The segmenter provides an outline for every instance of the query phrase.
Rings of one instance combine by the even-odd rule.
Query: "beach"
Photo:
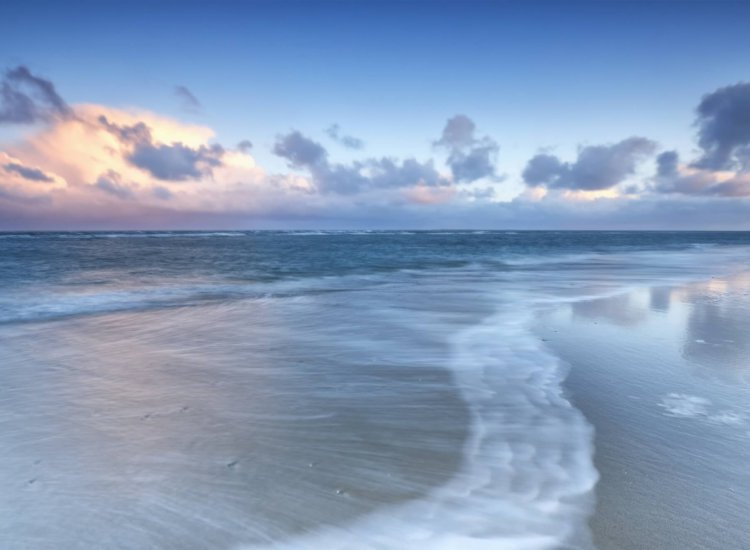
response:
[[[749,448],[744,329],[748,312],[747,234],[508,232],[299,232],[143,233],[3,234],[0,306],[0,463],[0,545],[4,548],[420,548],[682,548],[744,548],[750,537],[742,521],[750,488],[742,470]]]

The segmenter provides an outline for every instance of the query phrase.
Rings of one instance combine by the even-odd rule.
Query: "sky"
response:
[[[481,2],[398,1],[214,2],[167,1],[41,2],[16,0],[0,4],[0,230],[121,229],[479,228],[484,229],[750,229],[750,3],[713,1]]]

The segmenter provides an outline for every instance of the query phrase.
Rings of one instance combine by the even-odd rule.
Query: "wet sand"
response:
[[[241,544],[262,545],[325,526],[344,525],[379,508],[418,498],[451,478],[460,464],[469,418],[447,370],[428,366],[403,368],[397,348],[361,355],[355,336],[339,333],[350,345],[348,349],[335,339],[307,342],[306,323],[325,323],[326,315],[302,302],[282,313],[271,304],[252,303],[223,306],[119,313],[0,328],[0,366],[4,387],[0,404],[0,462],[0,549],[172,548],[176,549],[235,548]]]
[[[619,296],[575,303],[545,312],[538,319],[537,334],[571,367],[565,386],[573,402],[595,427],[595,463],[601,477],[596,489],[597,506],[590,522],[596,546],[601,549],[750,549],[750,474],[746,471],[750,458],[750,303],[750,277],[747,273],[728,278],[674,287],[642,288]]]

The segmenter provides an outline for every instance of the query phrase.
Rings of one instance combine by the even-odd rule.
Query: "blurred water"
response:
[[[750,256],[750,235],[742,233],[427,232],[326,233],[281,232],[0,234],[0,503],[0,548],[222,548],[284,544],[294,548],[548,548],[592,546],[587,526],[597,474],[593,464],[593,432],[582,414],[569,403],[561,387],[566,371],[545,343],[528,330],[535,311],[552,305],[614,295],[637,285],[695,280],[742,269]]]

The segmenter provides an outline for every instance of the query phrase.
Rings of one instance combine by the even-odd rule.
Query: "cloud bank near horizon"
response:
[[[427,136],[434,156],[420,159],[413,155],[367,156],[364,140],[344,132],[337,123],[325,129],[325,136],[355,159],[341,163],[323,143],[295,129],[280,133],[269,149],[288,166],[282,173],[270,171],[257,164],[250,139],[231,147],[220,142],[211,127],[182,122],[153,112],[93,104],[68,104],[51,81],[22,66],[6,70],[0,83],[0,125],[24,131],[0,146],[0,229],[129,228],[401,227],[562,228],[750,228],[750,83],[728,85],[705,95],[696,105],[697,157],[683,160],[678,152],[643,136],[626,136],[616,143],[580,144],[574,158],[567,159],[544,149],[528,160],[520,174],[508,174],[502,163],[502,139],[482,134],[474,120],[460,112],[446,119],[440,136]],[[185,110],[199,111],[204,106],[187,87],[173,88]],[[497,200],[495,191],[502,186],[520,183],[523,189],[513,200]]]

